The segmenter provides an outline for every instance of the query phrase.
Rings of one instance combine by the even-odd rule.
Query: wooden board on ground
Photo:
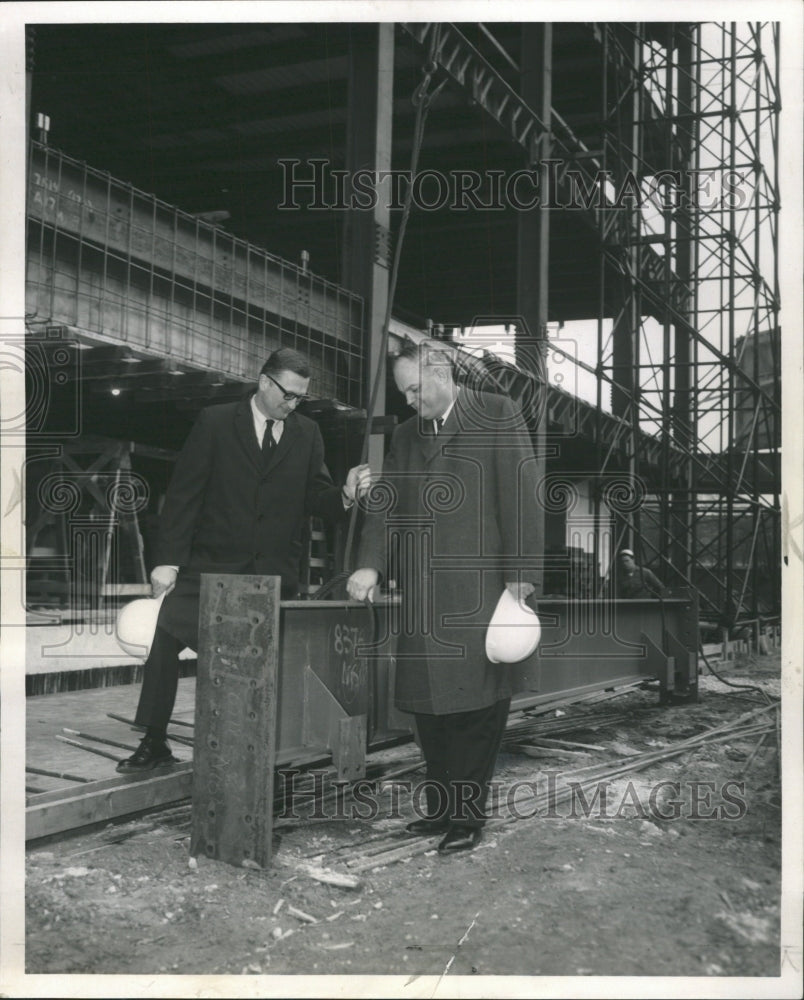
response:
[[[32,798],[26,810],[26,840],[32,840],[150,809],[180,801],[190,796],[192,785],[192,764],[188,762],[171,766],[171,771],[142,778],[112,778],[77,787],[72,795],[69,790],[48,793]]]

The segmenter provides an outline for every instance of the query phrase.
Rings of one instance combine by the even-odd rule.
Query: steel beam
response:
[[[371,25],[352,25],[350,37],[347,130],[345,164],[350,176],[357,170],[370,170],[377,179],[379,173],[391,171],[392,161],[394,47],[394,26],[390,22]],[[390,224],[390,177],[385,181],[377,181],[377,196],[371,211],[352,206],[345,214],[344,221],[341,283],[362,297],[365,303],[364,320],[364,399],[369,400],[375,371],[386,362],[381,355],[381,344],[389,291],[389,273],[392,250]],[[368,459],[373,468],[381,468],[383,455],[383,437],[372,434]],[[374,412],[385,413],[385,379],[383,374],[379,383]]]
[[[264,866],[269,860],[273,767],[323,761],[330,752],[342,780],[354,780],[365,773],[365,751],[408,733],[411,717],[394,708],[395,640],[388,629],[399,600],[380,602],[371,615],[363,604],[349,601],[279,602],[268,577],[206,577],[202,599],[194,761],[173,766],[167,773],[144,777],[118,776],[29,797],[26,836],[31,840],[187,799],[193,793],[192,851],[241,865],[244,860]],[[515,668],[519,692],[511,707],[553,704],[642,679],[659,677],[664,701],[678,695],[692,701],[697,691],[697,606],[688,592],[680,591],[662,600],[539,600],[543,639],[537,652]]]
[[[265,867],[271,860],[274,764],[275,760],[279,643],[280,577],[203,574],[201,585],[195,735],[191,855],[201,854],[239,866],[245,863]]]
[[[533,373],[539,402],[530,420],[534,442],[536,480],[543,480],[546,467],[545,435],[548,388],[546,373],[547,326],[549,299],[550,220],[547,204],[541,204],[534,212],[517,212],[517,313],[521,320],[517,325],[515,341],[516,357],[521,367]],[[536,109],[542,121],[549,121],[552,97],[552,25],[548,23],[525,23],[522,28],[522,42],[520,86],[523,100]],[[534,134],[535,141],[531,143],[528,166],[539,171],[541,185],[546,184],[549,167],[544,163],[550,157],[550,135],[543,129]],[[537,551],[544,551],[544,511],[540,504],[529,515],[537,524]],[[543,592],[543,570],[539,570],[539,577],[535,582],[537,595]]]
[[[29,222],[28,273],[28,311],[48,316],[51,321],[111,335],[115,341],[161,353],[193,365],[253,378],[255,357],[262,363],[266,350],[264,334],[255,338],[255,328],[267,326],[279,342],[281,331],[312,330],[349,354],[360,351],[361,299],[271,254],[58,152],[32,143],[26,208]],[[198,336],[199,320],[212,323],[214,313],[217,336]],[[228,314],[237,336],[228,335],[218,313]]]
[[[454,24],[443,22],[401,22],[399,26],[418,43],[437,66],[455,84],[516,143],[525,150],[531,163],[536,160],[545,137],[549,137],[552,157],[557,161],[558,194],[565,197],[571,194],[566,171],[571,168],[580,172],[589,191],[599,187],[597,173],[601,166],[600,158],[575,136],[554,108],[537,108],[508,84]],[[664,288],[668,282],[674,289],[677,283],[664,258],[647,245],[642,250],[640,275],[646,284]],[[603,208],[584,210],[580,216],[603,237],[609,231],[618,211],[610,211],[611,199],[602,189],[601,196]],[[524,71],[534,53],[530,50],[521,58],[521,67]],[[618,267],[618,257],[603,246],[611,265]],[[525,33],[540,26],[525,23]],[[593,36],[600,41],[602,36],[598,32]]]

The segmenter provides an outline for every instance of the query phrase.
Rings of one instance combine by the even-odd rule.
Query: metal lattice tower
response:
[[[630,439],[629,470],[640,503],[618,521],[615,539],[636,549],[640,561],[657,569],[668,584],[694,584],[700,595],[701,617],[729,626],[779,614],[780,352],[778,269],[778,211],[779,24],[766,23],[723,24],[594,25],[603,47],[601,102],[602,165],[619,211],[598,211],[603,241],[597,365],[599,408],[610,391],[612,408]],[[662,442],[662,460],[658,466],[641,460],[645,433]],[[600,470],[605,471],[612,455],[599,445]]]

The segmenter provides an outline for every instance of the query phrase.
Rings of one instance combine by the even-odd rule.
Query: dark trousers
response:
[[[176,696],[179,673],[179,654],[186,644],[161,627],[157,626],[150,652],[144,666],[143,682],[135,719],[137,724],[165,730],[172,713]]]
[[[198,651],[198,627],[200,596],[200,576],[191,576],[180,576],[173,591],[166,596],[162,605],[149,655],[144,665],[143,682],[135,719],[137,724],[164,731],[172,713],[177,691],[179,672],[179,653],[186,647]]]
[[[442,715],[416,713],[415,717],[419,738],[426,764],[425,790],[428,816],[441,818],[446,814],[450,821],[473,827],[483,826],[488,789],[505,729],[510,705],[510,697],[483,709]]]

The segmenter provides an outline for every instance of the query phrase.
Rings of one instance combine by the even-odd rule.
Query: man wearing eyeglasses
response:
[[[368,465],[351,468],[342,489],[334,484],[324,464],[324,445],[316,422],[294,411],[307,396],[311,375],[307,360],[295,351],[284,347],[270,356],[260,372],[256,392],[240,402],[213,406],[201,412],[176,463],[162,509],[156,548],[157,567],[151,573],[153,597],[164,596],[147,662],[135,721],[147,730],[138,750],[116,768],[121,773],[141,773],[174,761],[165,736],[175,700],[179,671],[178,656],[185,645],[196,650],[201,573],[280,575],[283,599],[297,595],[304,523],[310,515],[337,522],[371,484]]]

